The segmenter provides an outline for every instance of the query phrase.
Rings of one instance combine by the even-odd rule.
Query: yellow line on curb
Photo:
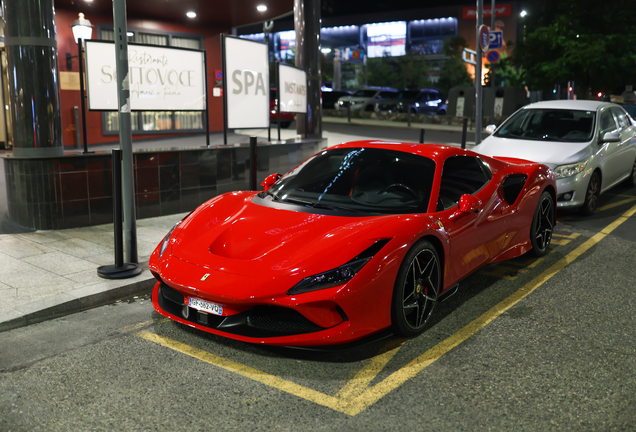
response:
[[[355,416],[400,386],[464,341],[469,338],[523,299],[596,244],[636,213],[636,206],[634,206],[602,230],[562,258],[545,271],[511,295],[455,333],[373,386],[369,385],[401,347],[404,341],[396,341],[397,347],[375,357],[348,383],[344,386],[336,396],[331,396],[292,382],[190,346],[146,331],[140,331],[134,334],[147,340],[164,346],[259,382],[351,416]]]

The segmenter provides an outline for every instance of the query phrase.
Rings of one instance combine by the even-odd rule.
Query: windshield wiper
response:
[[[281,202],[282,200],[282,199],[272,192],[268,190],[269,191],[265,191],[261,192],[261,194],[266,194],[264,195],[272,197],[273,202],[274,201]]]
[[[314,208],[326,209],[340,211],[352,212],[359,213],[363,212],[363,211],[347,207],[339,206],[338,205],[326,204],[321,202],[315,201],[317,202],[312,202],[310,206]]]

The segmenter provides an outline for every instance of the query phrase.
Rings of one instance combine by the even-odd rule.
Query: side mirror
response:
[[[486,126],[485,130],[488,134],[492,135],[495,131],[496,129],[496,125],[492,124],[487,126]]]
[[[273,174],[272,174],[265,178],[261,185],[264,189],[266,191],[278,181],[282,176],[282,174],[277,173]]]
[[[602,142],[619,142],[620,140],[620,134],[617,132],[607,132],[603,135],[602,140]]]
[[[480,210],[481,205],[481,201],[476,197],[472,195],[465,194],[460,197],[459,204],[459,211],[466,213],[476,212]]]

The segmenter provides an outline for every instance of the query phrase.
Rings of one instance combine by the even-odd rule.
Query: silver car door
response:
[[[618,125],[621,138],[620,146],[618,151],[620,164],[617,164],[617,169],[619,172],[618,179],[622,180],[630,175],[636,156],[636,140],[635,136],[636,132],[636,127],[632,125],[623,109],[618,107],[612,107],[611,111],[615,118]]]
[[[602,142],[603,136],[608,132],[617,132],[618,130],[614,117],[609,108],[606,108],[599,114],[598,141],[603,148],[601,152],[601,158],[599,162],[602,172],[602,190],[605,190],[615,184],[622,172],[621,167],[620,154],[621,142]]]

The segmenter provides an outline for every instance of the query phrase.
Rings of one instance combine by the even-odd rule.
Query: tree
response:
[[[412,51],[403,56],[393,57],[386,54],[383,57],[367,59],[367,64],[366,71],[359,76],[359,84],[362,86],[367,85],[374,86],[418,89],[430,86],[430,82],[428,78],[429,69],[426,63],[424,56]]]
[[[447,95],[451,87],[462,86],[468,86],[473,85],[473,81],[466,68],[465,63],[462,59],[462,50],[467,47],[467,42],[463,37],[457,36],[445,40],[443,49],[445,54],[450,57],[445,63],[441,71],[438,86],[441,92]]]
[[[488,71],[485,76],[485,85],[490,87],[494,71],[495,74],[495,86],[502,86],[524,87],[525,85],[526,73],[524,67],[514,67],[513,65],[512,58],[503,53],[499,61],[496,63],[487,64]],[[508,46],[512,45],[509,41]]]
[[[606,93],[622,92],[626,84],[636,84],[636,23],[631,12],[635,6],[633,0],[616,0],[601,2],[594,0],[541,0],[536,9],[530,11],[528,23],[522,23],[522,35],[513,55],[514,64],[525,68],[527,83],[531,90],[552,90],[555,84],[575,80],[578,95],[591,98],[591,92],[602,91]]]

